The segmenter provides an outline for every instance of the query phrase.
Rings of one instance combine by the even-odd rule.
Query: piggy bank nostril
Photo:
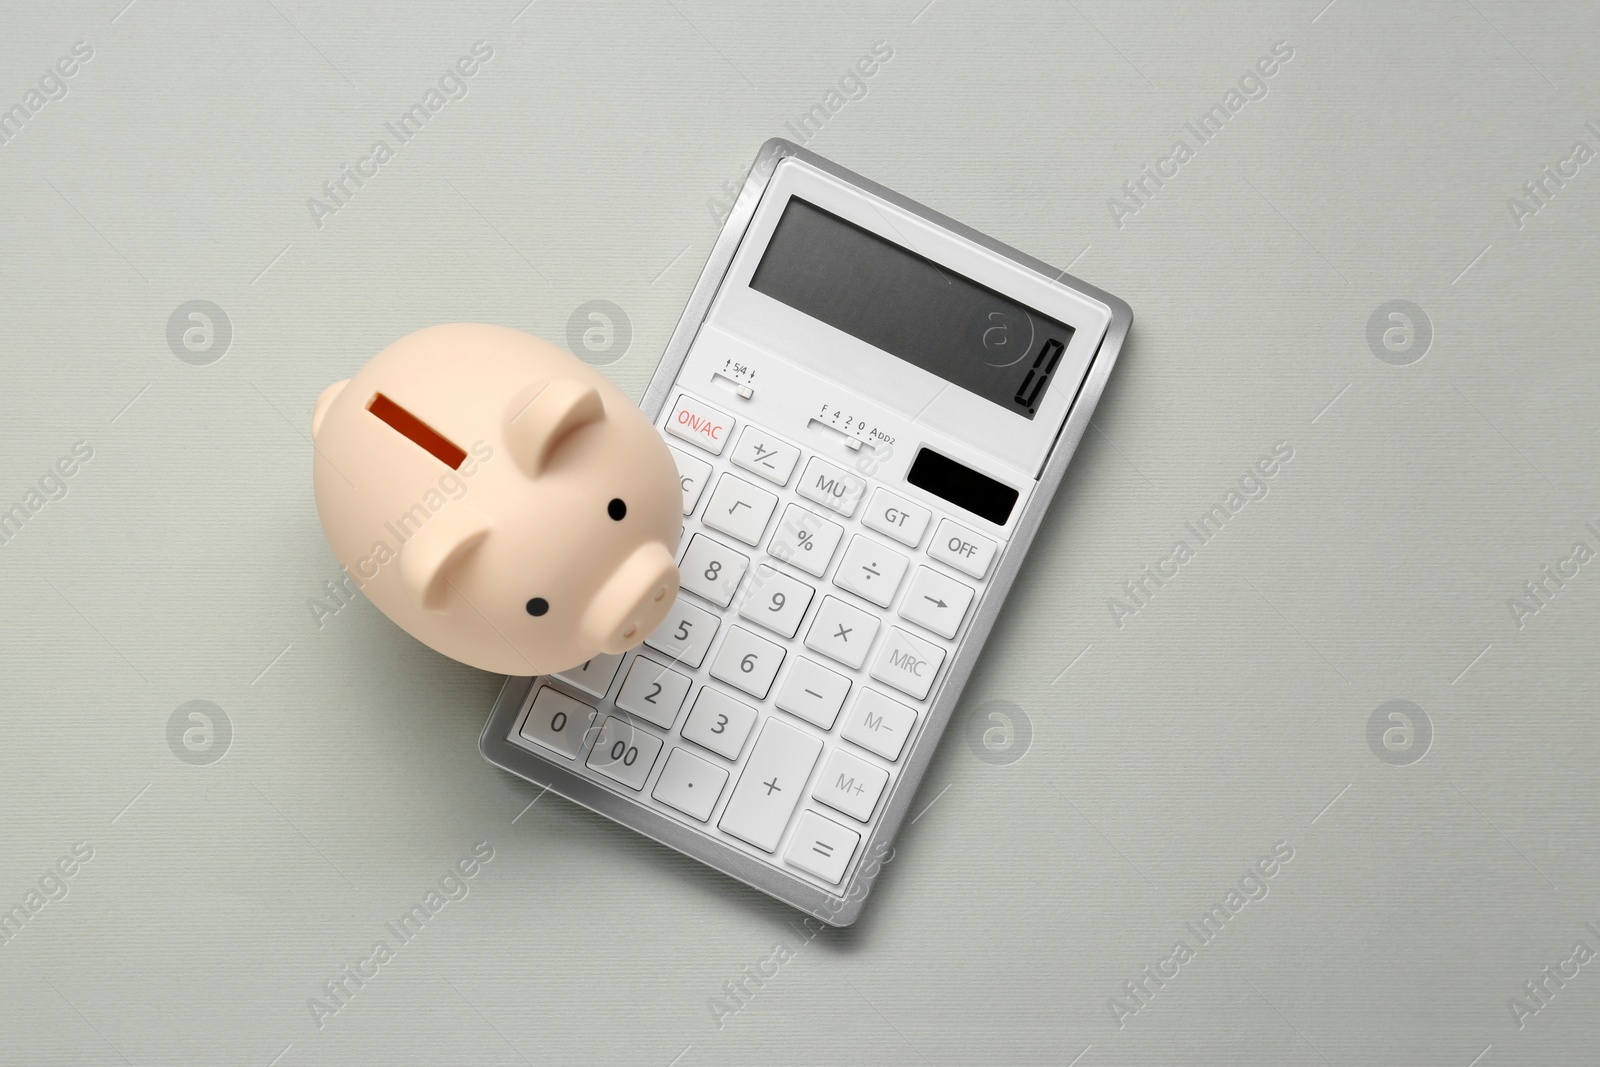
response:
[[[634,638],[638,631],[638,627],[635,625],[631,625],[623,631],[622,636],[625,639],[630,640]]]
[[[653,598],[653,602],[659,602],[665,598],[667,591],[666,586],[662,586],[657,589]]]

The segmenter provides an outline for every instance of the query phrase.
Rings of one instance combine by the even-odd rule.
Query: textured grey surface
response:
[[[0,948],[0,1061],[20,1063],[679,1063],[1477,1064],[1593,1062],[1600,1024],[1599,866],[1595,665],[1600,613],[1600,365],[1596,361],[1600,160],[1600,97],[1593,80],[1600,11],[1581,3],[1287,4],[932,3],[747,8],[684,0],[327,7],[296,0],[249,5],[114,1],[5,12],[0,105],[20,104],[78,40],[94,50],[1,145],[0,508],[25,508],[1,549],[4,746],[0,746],[0,908],[16,908]],[[473,743],[498,681],[427,653],[364,603],[313,611],[337,569],[311,505],[307,422],[315,394],[397,336],[435,321],[485,319],[565,341],[574,309],[596,298],[624,308],[632,338],[607,373],[638,395],[718,230],[712,207],[768,135],[783,135],[881,40],[895,53],[809,140],[822,154],[1128,299],[1137,321],[1103,404],[925,784],[922,801],[857,928],[811,937],[786,908],[550,796],[486,766]],[[494,56],[319,229],[307,204],[481,40]],[[1186,130],[1281,41],[1292,55],[1205,144]],[[1190,929],[1280,841],[1294,852],[1206,945]],[[1187,530],[1281,441],[1294,451],[1211,540]],[[232,326],[228,349],[192,352],[167,335],[176,308],[212,300]],[[393,954],[318,1027],[307,1003],[382,940]],[[1130,212],[1108,203],[1183,138],[1193,156]],[[385,927],[443,882],[451,899],[405,944]],[[1190,556],[1137,603],[1123,591],[1182,541]],[[212,701],[210,738],[180,707]],[[1371,318],[1394,299],[1416,305],[1407,321]],[[494,858],[444,880],[483,841]]]

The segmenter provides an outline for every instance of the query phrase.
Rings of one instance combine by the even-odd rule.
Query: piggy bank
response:
[[[663,440],[638,408],[602,374],[552,344],[516,330],[489,325],[453,324],[422,329],[389,345],[351,378],[328,387],[316,402],[312,422],[315,500],[328,540],[353,581],[386,616],[424,644],[459,661],[496,673],[530,675],[564,671],[600,653],[619,653],[637,644],[662,621],[679,589],[674,554],[681,528],[682,496],[676,467]]]

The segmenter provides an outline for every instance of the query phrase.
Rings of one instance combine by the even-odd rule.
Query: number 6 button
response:
[[[764,699],[786,654],[783,648],[756,635],[747,629],[735,626],[731,628],[710,668],[711,675],[759,699]]]

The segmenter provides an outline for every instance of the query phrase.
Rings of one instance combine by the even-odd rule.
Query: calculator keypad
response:
[[[678,467],[685,511],[679,597],[640,649],[618,656],[599,656],[555,678],[573,694],[537,681],[512,739],[654,810],[788,872],[837,890],[893,791],[933,694],[1001,547],[995,539],[764,428],[687,393],[676,393],[661,424]]]

